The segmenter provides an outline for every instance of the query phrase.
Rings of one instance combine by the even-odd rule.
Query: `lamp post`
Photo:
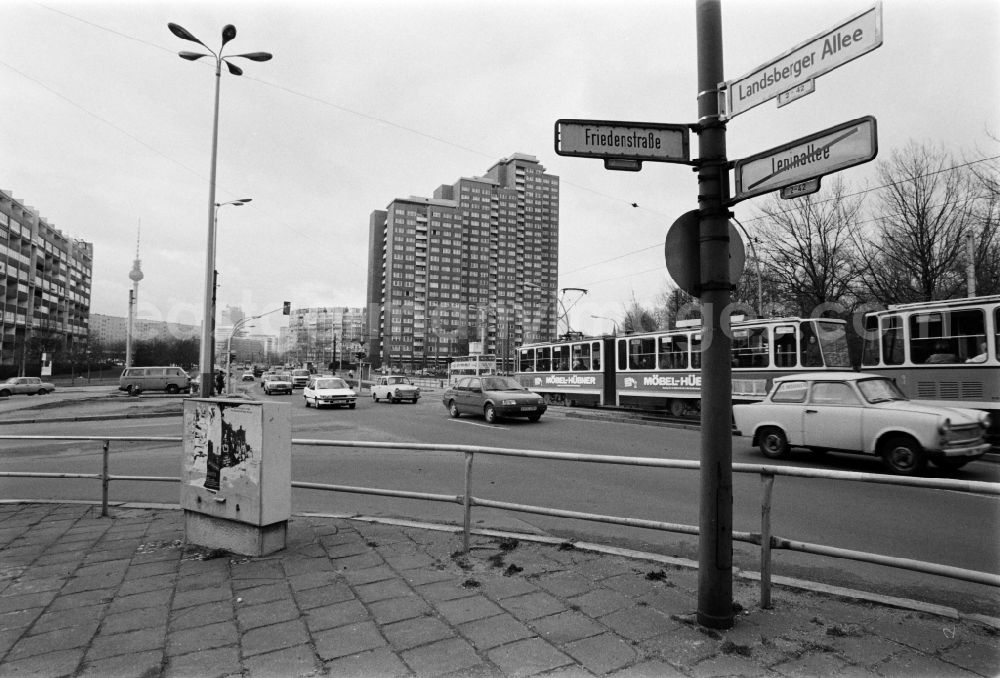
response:
[[[589,317],[596,319],[602,319],[610,321],[613,323],[613,336],[617,337],[618,330],[618,326],[617,321],[609,317],[602,316],[596,315],[592,315]]]
[[[265,52],[257,52],[223,56],[221,51],[227,43],[236,37],[236,28],[230,23],[222,29],[222,42],[217,54],[187,30],[175,23],[168,23],[169,30],[179,38],[197,43],[208,50],[209,54],[181,51],[178,56],[186,60],[193,61],[208,56],[215,58],[215,89],[208,211],[208,226],[204,299],[204,312],[201,343],[200,364],[200,397],[208,397],[211,393],[212,361],[214,349],[214,306],[213,301],[215,293],[215,219],[217,206],[215,199],[218,135],[219,101],[222,63],[225,62],[229,72],[237,76],[242,75],[243,70],[226,59],[239,57],[259,62],[270,60],[273,54]]]

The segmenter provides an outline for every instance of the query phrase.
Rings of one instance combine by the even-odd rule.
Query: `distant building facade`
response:
[[[40,373],[42,354],[64,360],[86,350],[92,286],[93,244],[68,237],[40,216],[37,210],[14,198],[10,192],[0,190],[0,280],[4,286],[0,312],[0,366],[34,375]]]
[[[453,184],[440,186],[431,198],[398,198],[370,216],[367,293],[369,337],[367,353],[375,363],[403,369],[441,368],[454,356],[476,352],[510,357],[516,345],[555,338],[557,330],[556,290],[558,274],[559,217],[559,177],[548,174],[533,155],[515,154],[496,163],[482,177],[463,177]]]
[[[362,347],[365,334],[365,312],[364,308],[336,306],[338,307],[323,307],[292,309],[289,318],[288,330],[284,348],[288,361],[298,364],[312,362],[319,367],[326,367],[332,362],[338,361],[342,363],[354,361],[356,352]]]
[[[146,341],[154,339],[200,339],[200,325],[187,325],[146,319],[136,318],[133,327],[133,340],[138,341]],[[90,336],[92,342],[98,342],[106,346],[125,342],[127,333],[127,318],[94,313],[90,317]]]

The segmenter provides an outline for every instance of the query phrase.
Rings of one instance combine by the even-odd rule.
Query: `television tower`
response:
[[[143,279],[144,275],[141,270],[141,261],[139,258],[139,244],[141,232],[141,219],[137,231],[136,257],[128,277],[132,280],[132,288],[129,293],[129,300],[127,326],[125,367],[128,368],[132,366],[132,350],[134,326],[135,314],[135,306],[137,302],[138,294],[138,283]]]

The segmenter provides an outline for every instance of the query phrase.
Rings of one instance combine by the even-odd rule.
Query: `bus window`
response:
[[[591,369],[590,344],[574,344],[572,348],[572,370],[577,371],[583,370],[588,371]]]
[[[847,339],[846,326],[843,322],[819,319],[815,321],[818,339],[826,367],[831,368],[850,368],[851,364]]]
[[[545,372],[550,371],[551,365],[551,347],[541,347],[537,349],[536,360],[536,370],[540,372]]]
[[[904,361],[904,344],[902,319],[898,316],[886,316],[881,319],[882,333],[881,341],[883,361],[888,365],[901,365]]]
[[[592,354],[592,369],[598,372],[601,368],[601,342],[593,342],[591,346]]]
[[[810,321],[804,321],[800,323],[801,342],[800,340],[800,364],[805,367],[822,367],[823,363],[821,350],[814,330]]]
[[[691,343],[691,367],[695,369],[700,369],[701,367],[702,350],[701,343],[702,338],[700,333],[692,334]]]
[[[535,353],[534,349],[521,349],[519,352],[519,372],[530,372],[534,371],[534,357]]]
[[[552,371],[568,371],[570,366],[569,346],[552,346]]]
[[[797,352],[795,330],[794,326],[789,325],[785,326],[778,326],[774,328],[775,365],[778,367],[794,367],[797,363]]]
[[[878,365],[880,361],[879,350],[880,343],[879,328],[879,316],[871,315],[864,318],[864,342],[862,352],[862,366],[874,366]]]
[[[629,340],[629,368],[646,370],[655,368],[655,338],[636,338]]]
[[[732,366],[745,368],[758,367],[768,367],[769,351],[767,327],[756,328],[734,330],[731,347],[732,357]]]
[[[688,365],[687,335],[680,335],[678,336],[672,336],[660,337],[658,354],[659,366],[662,369],[685,369]]]

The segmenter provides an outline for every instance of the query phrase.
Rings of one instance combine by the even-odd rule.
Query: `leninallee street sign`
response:
[[[829,30],[810,39],[780,56],[764,64],[739,78],[720,83],[720,107],[723,111],[719,118],[726,120],[791,90],[879,47],[882,43],[882,9],[880,1],[875,6],[848,19]]]
[[[875,117],[867,116],[853,120],[736,162],[735,167],[735,196],[733,202],[797,184],[872,160],[877,154],[877,136]]]
[[[645,123],[571,119],[560,119],[555,122],[555,150],[558,155],[593,158],[686,163],[690,162],[688,125],[676,124]]]

